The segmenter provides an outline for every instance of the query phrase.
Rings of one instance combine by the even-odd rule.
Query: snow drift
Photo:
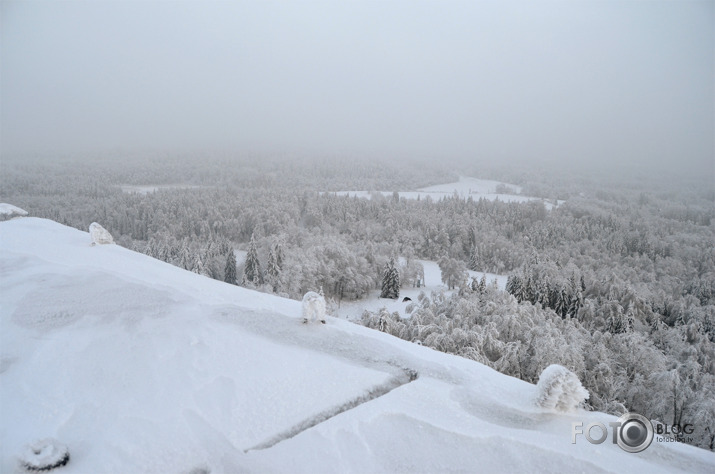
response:
[[[552,471],[625,472],[715,472],[714,454],[678,443],[655,443],[641,454],[629,454],[612,444],[571,443],[571,423],[612,422],[615,416],[582,411],[564,414],[546,412],[534,405],[538,387],[498,373],[476,362],[444,354],[332,317],[323,325],[302,325],[301,302],[283,299],[212,280],[114,245],[87,246],[88,234],[44,219],[28,218],[0,222],[0,409],[0,473],[21,471],[26,448],[37,440],[58,440],[32,450],[35,455],[59,453],[61,443],[72,457],[57,473],[111,472],[495,472]]]

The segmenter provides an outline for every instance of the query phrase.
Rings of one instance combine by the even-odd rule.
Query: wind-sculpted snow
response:
[[[179,473],[260,472],[515,472],[527,471],[642,472],[714,472],[715,460],[711,453],[675,443],[657,443],[635,456],[611,444],[571,443],[571,423],[612,422],[616,417],[594,412],[545,413],[534,405],[536,386],[498,373],[476,362],[431,350],[327,315],[325,324],[302,324],[301,303],[214,281],[116,246],[89,247],[88,234],[43,219],[25,218],[0,223],[0,401],[3,415],[0,425],[0,472],[17,472],[25,446],[42,439],[56,439],[68,447],[72,460],[60,470],[69,474],[92,472],[175,472]]]

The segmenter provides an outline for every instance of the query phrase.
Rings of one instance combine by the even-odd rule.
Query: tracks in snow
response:
[[[383,384],[374,387],[366,393],[355,398],[343,404],[323,411],[311,417],[304,420],[290,428],[250,448],[243,451],[247,453],[250,451],[268,449],[285,440],[292,438],[306,430],[326,421],[329,419],[365,403],[378,398],[401,386],[408,384],[418,378],[418,373],[411,369],[401,368],[399,373]]]

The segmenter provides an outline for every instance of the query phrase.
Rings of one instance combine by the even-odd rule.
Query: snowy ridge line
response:
[[[385,383],[374,387],[365,394],[359,396],[341,405],[326,410],[301,422],[263,442],[244,450],[245,454],[251,451],[267,449],[272,447],[281,442],[292,438],[305,431],[338,415],[370,401],[383,396],[395,389],[411,382],[417,379],[419,375],[417,372],[411,369],[402,368],[401,373],[392,378]]]

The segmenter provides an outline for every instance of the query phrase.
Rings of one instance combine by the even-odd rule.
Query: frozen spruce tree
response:
[[[537,385],[537,395],[536,404],[540,407],[551,411],[562,412],[566,412],[573,411],[580,407],[589,397],[589,393],[582,385],[578,377],[574,373],[562,366],[557,364],[552,364],[544,369],[539,378]]]
[[[244,266],[244,273],[242,281],[242,285],[245,286],[249,285],[258,286],[263,284],[263,276],[258,256],[254,235],[252,235]]]
[[[396,267],[394,258],[391,258],[387,265],[386,264],[383,276],[382,287],[380,298],[390,298],[395,299],[399,297],[400,285],[399,273]]]
[[[236,259],[234,251],[230,250],[227,255],[224,274],[224,281],[231,284],[237,284],[237,276]]]
[[[469,269],[474,271],[478,271],[481,267],[479,257],[479,252],[477,247],[476,245],[472,247],[469,259],[468,265]]]
[[[278,291],[279,279],[282,268],[282,251],[280,245],[277,244],[269,250],[266,272],[266,279],[271,285],[272,289],[274,292]]]
[[[199,253],[195,253],[193,259],[191,271],[195,273],[199,274],[203,276],[210,277],[211,275]]]

